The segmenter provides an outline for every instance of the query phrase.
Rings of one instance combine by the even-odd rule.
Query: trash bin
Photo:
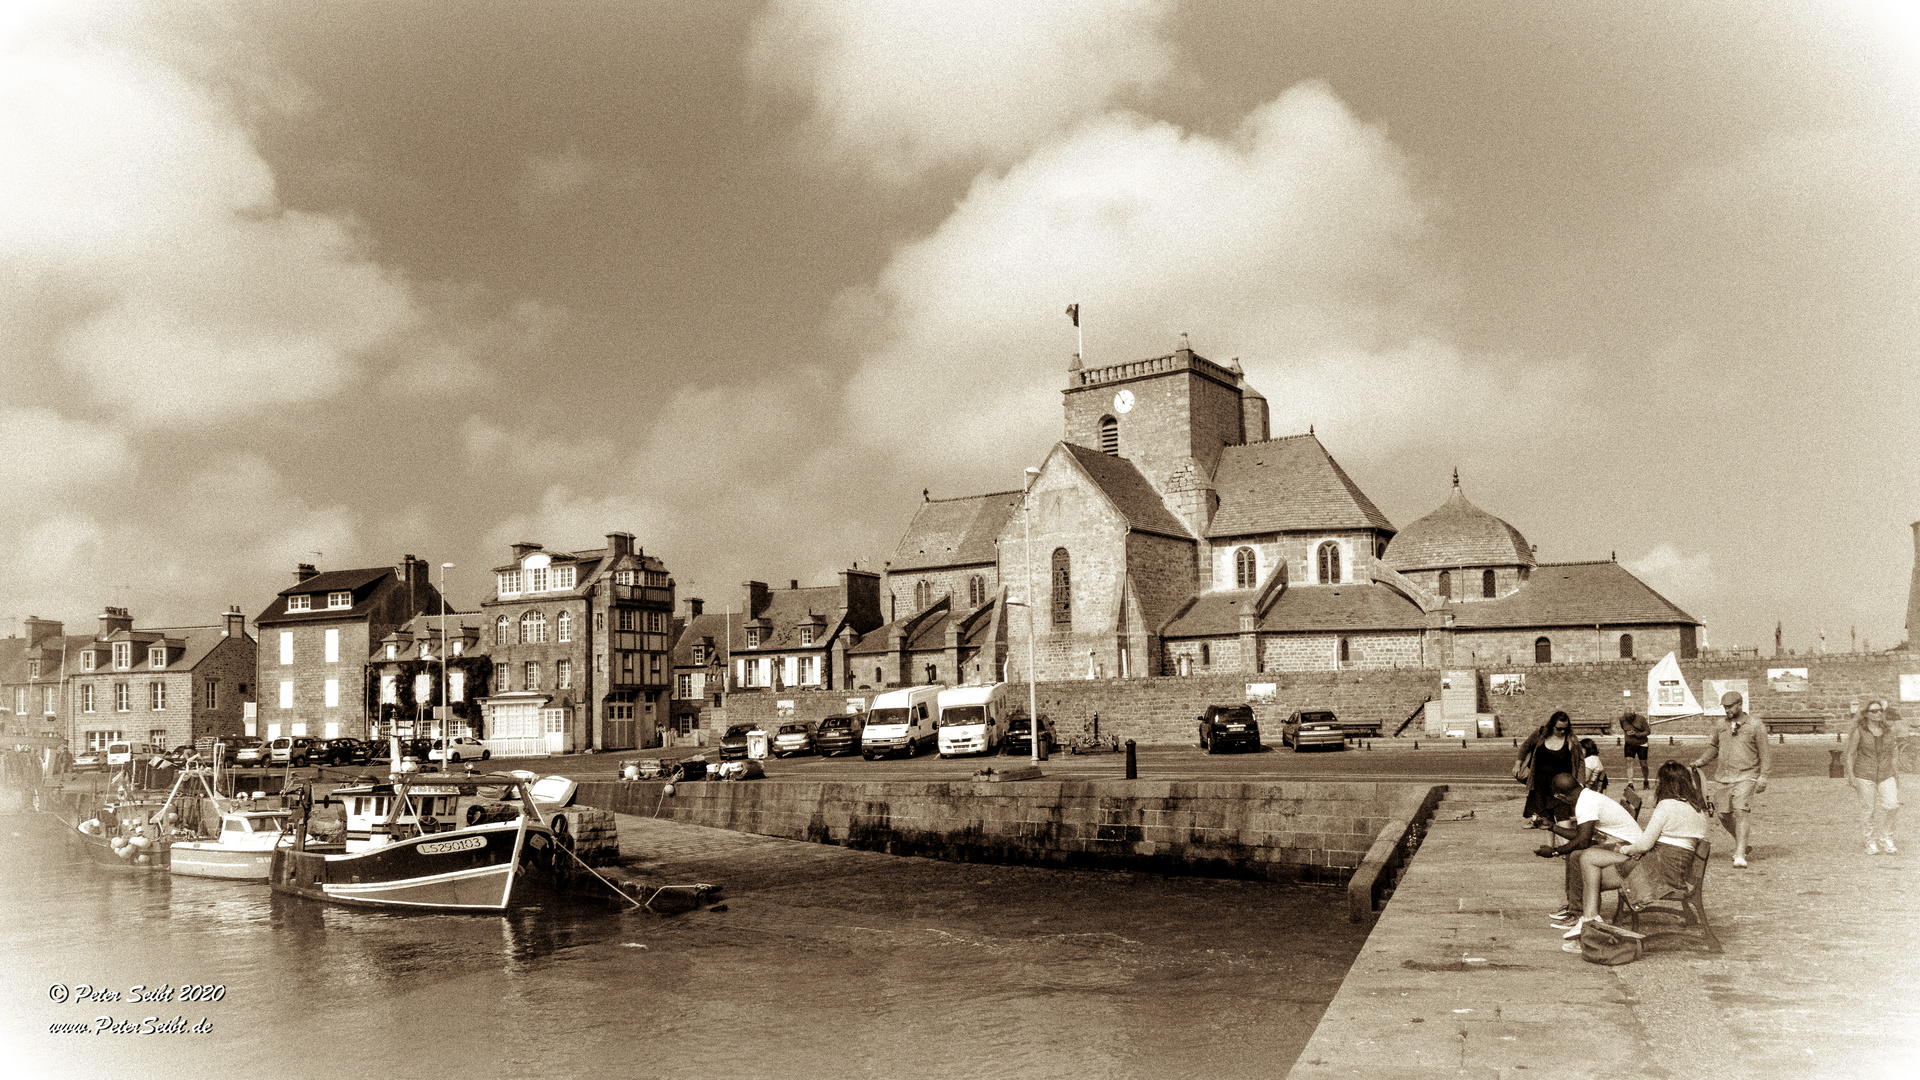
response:
[[[1829,778],[1844,778],[1843,749],[1831,749],[1830,753]]]
[[[747,757],[756,760],[765,760],[769,755],[769,739],[767,731],[758,729],[747,732]]]
[[[1478,737],[1483,738],[1496,738],[1499,734],[1499,726],[1497,717],[1479,717],[1477,721]]]

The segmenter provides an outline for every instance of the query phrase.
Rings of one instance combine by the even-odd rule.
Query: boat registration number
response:
[[[429,842],[423,843],[417,846],[416,850],[424,854],[438,854],[474,850],[485,847],[487,842],[484,837],[468,837],[456,840]]]

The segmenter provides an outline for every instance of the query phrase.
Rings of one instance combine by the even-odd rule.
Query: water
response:
[[[727,910],[662,917],[569,904],[502,917],[379,913],[278,896],[258,885],[132,873],[89,864],[48,818],[0,816],[0,958],[7,976],[0,1011],[0,1072],[23,1077],[479,1077],[675,1076],[730,1077],[1273,1077],[1291,1067],[1365,936],[1346,920],[1342,891],[1302,886],[972,865],[861,855],[857,874],[801,861],[743,887],[728,881]],[[55,1003],[50,986],[220,985],[225,997],[210,1003]],[[208,1023],[211,1033],[51,1034],[48,1025],[102,1018]]]

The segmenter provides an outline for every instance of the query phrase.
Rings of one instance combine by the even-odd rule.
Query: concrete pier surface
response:
[[[1706,913],[1725,949],[1718,955],[1681,936],[1652,938],[1641,961],[1618,967],[1600,967],[1562,950],[1561,932],[1547,923],[1563,896],[1563,863],[1532,854],[1547,834],[1524,827],[1519,802],[1484,792],[1441,804],[1423,844],[1289,1076],[1294,1080],[1359,1077],[1381,1080],[1448,1077],[1703,1080],[1920,1077],[1920,831],[1908,830],[1901,855],[1866,855],[1853,790],[1834,778],[1787,777],[1756,797],[1749,869],[1731,867],[1732,839],[1715,825],[1704,893]]]

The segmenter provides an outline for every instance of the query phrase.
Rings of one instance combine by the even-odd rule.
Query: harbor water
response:
[[[857,873],[811,873],[805,861],[744,887],[729,881],[723,909],[668,916],[567,903],[496,916],[383,913],[274,895],[264,886],[93,866],[46,816],[0,816],[0,962],[8,976],[0,1018],[0,1047],[9,1077],[495,1077],[689,1076],[730,1077],[1274,1077],[1290,1068],[1363,941],[1337,888],[953,863],[872,855]],[[133,987],[169,1000],[130,1001]]]

